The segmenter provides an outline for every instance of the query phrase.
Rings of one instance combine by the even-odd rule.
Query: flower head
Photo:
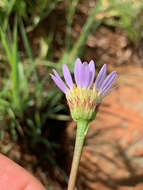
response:
[[[55,70],[53,70],[54,74],[50,74],[52,79],[61,90],[65,93],[71,113],[72,117],[75,121],[82,119],[87,120],[93,120],[95,116],[96,112],[96,107],[106,95],[108,95],[115,87],[111,88],[111,87],[115,80],[117,76],[116,72],[115,71],[111,72],[107,77],[106,74],[106,64],[103,65],[96,78],[95,82],[94,83],[95,73],[95,67],[94,62],[92,59],[89,63],[85,62],[82,63],[80,59],[78,58],[75,63],[74,71],[74,75],[75,83],[73,81],[70,72],[68,68],[64,63],[63,66],[63,74],[66,84],[64,82],[59,75]]]

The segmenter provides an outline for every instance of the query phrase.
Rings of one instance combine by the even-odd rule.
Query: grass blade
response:
[[[15,19],[15,21],[13,33],[13,37],[12,52],[12,69],[11,73],[12,81],[12,90],[13,100],[15,107],[17,107],[19,110],[20,112],[21,108],[20,100],[19,91],[19,79],[18,64],[19,64],[18,57],[17,40],[17,19]]]
[[[95,8],[94,6],[92,13],[91,11],[91,15],[88,18],[85,24],[77,41],[74,45],[71,51],[69,56],[69,60],[73,60],[77,54],[78,54],[81,47],[82,47],[86,40],[92,25],[94,23],[95,19],[95,17],[100,10],[102,6],[102,4],[101,0],[100,0],[95,4]],[[97,22],[96,20],[96,30],[100,24],[101,24],[102,20],[98,20]]]
[[[25,30],[24,25],[22,19],[19,20],[21,34],[24,44],[25,50],[27,54],[28,57],[32,60],[33,60],[33,56],[32,51],[30,47],[29,43]]]

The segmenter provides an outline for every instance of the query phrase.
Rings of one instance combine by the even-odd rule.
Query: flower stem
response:
[[[68,190],[74,190],[76,179],[77,174],[80,160],[83,147],[84,140],[88,129],[88,125],[89,121],[84,120],[81,120],[77,121],[77,126],[76,139],[74,153],[73,157],[72,166],[70,174],[68,186]]]

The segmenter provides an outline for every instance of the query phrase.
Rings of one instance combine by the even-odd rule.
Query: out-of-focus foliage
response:
[[[142,13],[143,9],[143,1],[137,0],[103,0],[103,15],[106,19],[105,18],[105,23],[111,26],[119,27],[124,28],[127,33],[128,37],[134,42],[135,42],[143,37],[143,24],[142,26],[143,21],[143,17]]]
[[[49,80],[49,75],[46,75],[41,81],[36,70],[37,66],[31,56],[29,59],[22,62],[20,59],[17,42],[17,21],[15,21],[15,24],[11,38],[13,40],[9,40],[7,37],[11,35],[11,33],[5,33],[0,27],[0,33],[2,42],[5,52],[6,57],[9,63],[9,70],[6,69],[5,72],[7,77],[4,77],[2,80],[0,95],[0,101],[1,119],[5,119],[8,118],[9,126],[13,126],[11,131],[15,138],[16,137],[15,128],[17,126],[20,130],[21,123],[19,122],[24,122],[27,127],[25,131],[28,135],[33,136],[42,134],[42,127],[44,123],[49,115],[51,116],[65,107],[59,102],[62,94],[56,89],[50,90],[46,88],[46,84]],[[30,49],[29,44],[25,45],[31,50]],[[46,109],[43,113],[42,109]],[[24,28],[21,29],[24,30]],[[28,128],[29,125],[29,130]],[[22,132],[22,127],[21,130]]]
[[[28,21],[29,24],[30,25],[32,30],[42,19],[46,18],[49,14],[55,7],[59,2],[64,1],[62,0],[53,0],[55,1],[49,0],[11,0],[0,0],[0,22],[4,24],[5,28],[7,26],[9,17],[13,14],[15,14],[21,17],[25,20]]]

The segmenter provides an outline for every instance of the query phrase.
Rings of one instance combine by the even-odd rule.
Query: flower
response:
[[[101,102],[103,98],[111,92],[116,86],[112,88],[111,87],[115,80],[117,76],[116,72],[115,71],[111,72],[107,77],[106,74],[106,64],[103,65],[96,78],[95,82],[94,83],[95,73],[95,67],[94,62],[92,59],[89,63],[85,62],[82,63],[80,59],[78,57],[75,62],[74,73],[75,84],[73,81],[69,70],[67,66],[64,63],[62,68],[63,74],[66,84],[64,82],[56,71],[57,70],[53,70],[54,75],[50,74],[52,79],[61,90],[65,93],[66,97],[71,113],[72,117],[75,121],[80,120],[86,120],[90,121],[94,119],[96,114],[96,106]]]

